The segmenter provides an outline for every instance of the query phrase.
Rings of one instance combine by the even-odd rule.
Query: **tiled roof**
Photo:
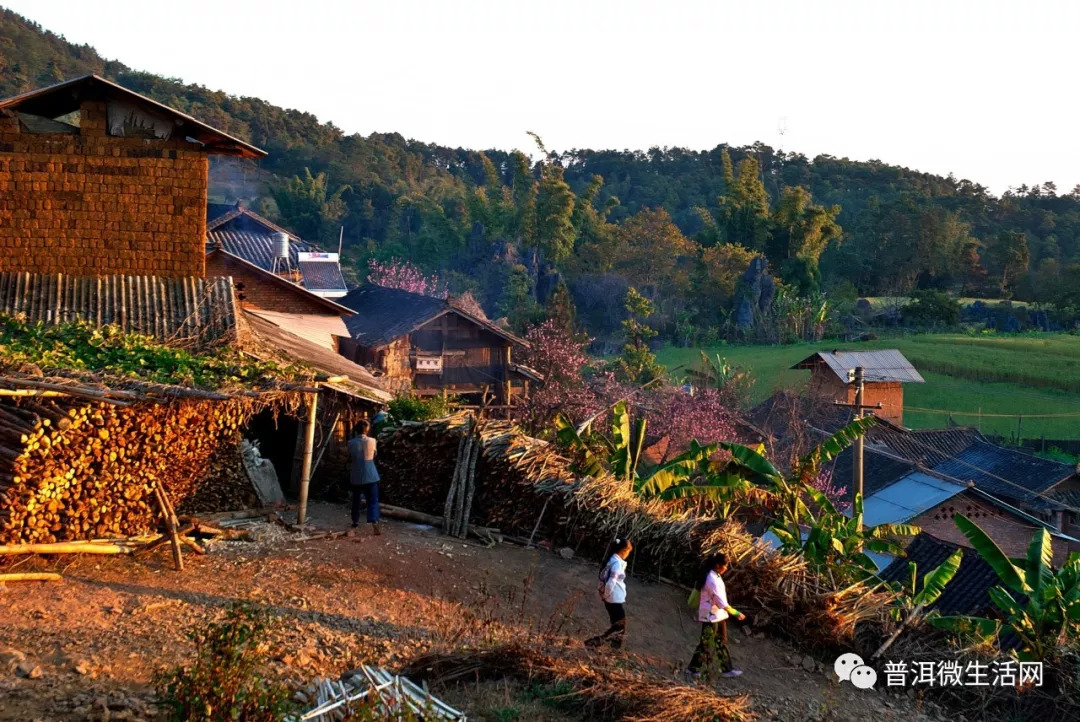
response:
[[[878,424],[867,433],[868,441],[888,448],[895,454],[925,466],[933,466],[961,453],[978,441],[986,440],[975,428],[965,427],[925,430],[905,430],[889,424]]]
[[[1047,501],[1038,495],[1074,475],[1076,471],[1074,467],[1002,447],[997,446],[985,441],[977,441],[964,451],[933,466],[932,471],[964,481],[974,482],[977,487],[995,496],[1027,503]]]
[[[357,313],[345,321],[353,338],[364,346],[372,347],[385,345],[446,313],[454,313],[519,346],[528,346],[526,342],[487,320],[481,319],[455,306],[446,300],[402,290],[368,284],[352,291],[338,300],[343,304]]]
[[[811,368],[823,364],[830,368],[844,383],[849,383],[848,371],[861,366],[865,372],[865,380],[869,382],[875,381],[911,383],[924,383],[924,379],[898,349],[870,351],[824,351],[813,354],[791,368],[796,369]]]
[[[864,469],[863,480],[864,496],[869,496],[916,470],[915,464],[891,454],[877,451],[868,445],[864,451]],[[838,488],[846,488],[850,494],[853,482],[853,465],[854,451],[850,448],[840,454],[832,463],[832,483]]]
[[[209,203],[208,201],[206,218],[208,222],[212,222],[230,212],[237,209],[237,204],[233,203],[221,204],[223,203]]]
[[[81,320],[100,326],[113,323],[127,332],[139,333],[170,341],[208,344],[234,337],[236,332],[236,306],[233,284],[227,279],[173,278],[111,275],[92,277],[82,277],[65,274],[45,274],[0,272],[0,313],[24,315],[31,322],[53,323]]]
[[[300,261],[298,264],[305,288],[312,291],[336,291],[345,292],[347,288],[339,263],[323,261]]]
[[[937,602],[929,607],[944,615],[971,615],[978,614],[992,605],[987,591],[1000,583],[993,570],[973,549],[965,548],[958,572],[945,588]],[[909,578],[908,561],[915,561],[918,590],[922,588],[922,577],[938,566],[956,550],[957,546],[937,539],[926,533],[921,533],[912,539],[906,550],[907,556],[897,559],[878,575],[886,581],[898,581],[905,584]]]

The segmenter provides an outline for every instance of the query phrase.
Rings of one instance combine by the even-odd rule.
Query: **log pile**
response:
[[[53,398],[21,397],[0,399],[0,544],[41,543],[141,534],[156,527],[161,515],[153,489],[158,483],[176,507],[191,510],[245,503],[251,486],[243,472],[238,447],[240,430],[260,403],[241,398],[218,401],[183,399],[160,403],[117,403],[93,402],[64,396]]]
[[[768,627],[811,648],[834,649],[852,644],[856,623],[880,619],[890,596],[859,585],[841,590],[811,570],[802,557],[774,552],[748,533],[737,521],[716,519],[673,508],[658,500],[643,501],[625,484],[608,475],[598,478],[578,476],[555,446],[526,436],[508,422],[489,420],[477,430],[482,450],[475,474],[475,491],[469,523],[547,542],[552,548],[567,546],[600,562],[609,541],[618,536],[633,539],[635,550],[631,562],[633,571],[693,584],[703,557],[721,550],[731,559],[731,569],[725,577],[736,605],[748,613],[757,625]],[[458,457],[456,453],[468,423],[464,417],[451,417],[426,423],[406,423],[381,435],[378,457],[387,499],[441,517]]]

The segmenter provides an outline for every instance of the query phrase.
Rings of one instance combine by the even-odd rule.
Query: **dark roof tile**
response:
[[[964,548],[962,560],[957,574],[946,586],[940,598],[930,608],[944,615],[968,615],[979,614],[992,605],[987,591],[999,583],[998,577],[990,566],[973,549]],[[921,590],[923,576],[941,564],[959,547],[935,538],[924,532],[913,538],[906,549],[906,557],[896,559],[878,575],[886,581],[898,581],[906,585],[909,578],[908,563],[912,561],[916,563],[917,588]]]

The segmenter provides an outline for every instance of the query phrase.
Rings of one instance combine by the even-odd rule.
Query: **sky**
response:
[[[697,149],[762,142],[788,151],[884,162],[973,180],[998,193],[1015,186],[1053,181],[1063,193],[1080,183],[1080,143],[1076,138],[1080,3],[1054,0],[891,0],[745,0],[741,2],[504,0],[275,1],[221,0],[118,8],[77,0],[0,0],[1,4],[76,42],[138,69],[310,112],[350,133],[395,132],[421,141],[478,149],[536,150],[525,131],[540,133],[549,149],[679,146]]]

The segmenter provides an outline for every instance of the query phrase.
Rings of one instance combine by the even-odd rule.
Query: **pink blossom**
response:
[[[834,484],[832,469],[824,469],[819,472],[818,476],[808,482],[809,486],[825,494],[825,495],[841,513],[850,507],[850,501],[847,487],[838,487]]]
[[[373,258],[369,260],[367,279],[369,283],[383,287],[403,290],[423,295],[439,298],[447,298],[447,290],[436,274],[428,276],[417,266],[407,261],[395,259],[385,262],[381,262]]]

